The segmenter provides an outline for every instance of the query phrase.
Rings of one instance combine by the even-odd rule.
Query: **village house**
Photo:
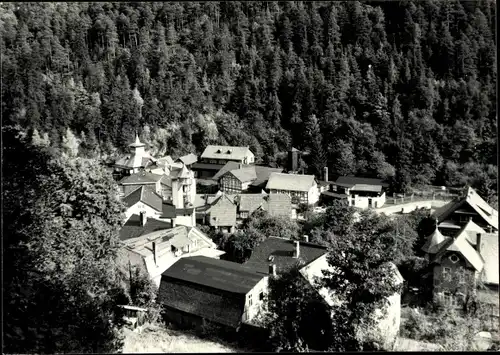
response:
[[[238,330],[242,324],[251,322],[258,313],[264,301],[264,296],[267,291],[268,277],[237,263],[200,256],[182,258],[177,261],[162,274],[160,287],[158,295],[158,303],[164,307],[166,320],[180,325],[203,326],[207,322],[224,326],[232,330]]]
[[[323,202],[334,199],[346,200],[350,206],[351,206],[363,209],[370,208],[380,208],[385,204],[386,198],[384,189],[389,185],[380,179],[367,178],[350,176],[339,176],[334,183],[332,182],[324,180],[320,182],[321,199]],[[328,175],[327,169],[325,169]]]
[[[161,217],[163,209],[162,208],[163,200],[161,195],[157,194],[151,186],[144,185],[139,187],[135,190],[123,198],[123,202],[124,202],[127,208],[125,212],[125,216],[127,221],[132,215],[139,215],[140,212],[145,212],[147,217]]]
[[[234,196],[229,196],[223,193],[218,196],[218,197],[211,205],[209,209],[206,210],[204,223],[212,227],[225,233],[235,233],[236,223],[237,206],[234,200]]]
[[[256,180],[257,176],[256,177],[255,167],[250,166],[229,171],[220,177],[219,182],[219,189],[224,192],[228,194],[239,194],[243,192],[243,191],[247,191],[251,183]]]
[[[121,269],[128,276],[134,266],[148,273],[157,286],[159,286],[161,274],[180,258],[199,255],[212,258],[218,258],[225,253],[216,249],[216,245],[205,234],[195,227],[181,226],[176,226],[172,228],[171,224],[157,219],[147,218],[143,212],[139,215],[132,215],[119,232],[120,239],[123,245],[119,253],[118,261]]]
[[[292,219],[296,219],[297,217],[296,209],[292,205],[290,196],[283,194],[275,194],[269,195],[265,193],[259,194],[241,194],[236,197],[237,207],[237,219],[239,223],[241,223],[255,212],[259,210],[266,211],[273,217],[284,217]]]
[[[252,252],[251,256],[245,265],[265,274],[267,268],[272,271],[271,275],[278,275],[297,265],[299,266],[299,271],[310,286],[315,288],[324,301],[330,306],[338,305],[338,299],[334,296],[335,290],[330,290],[325,287],[321,287],[317,286],[317,279],[323,277],[323,270],[332,270],[327,261],[327,255],[328,251],[326,247],[317,245],[309,242],[308,236],[304,236],[304,241],[294,241],[277,237],[269,237],[258,245]],[[381,340],[385,349],[390,349],[394,343],[399,331],[401,307],[401,297],[400,293],[395,293],[388,298],[388,304],[384,315],[380,310],[376,310],[374,316],[378,317],[375,329],[367,332],[374,337]],[[404,281],[396,266],[391,264],[391,269],[394,270],[394,282],[399,285]]]
[[[123,156],[115,162],[114,167],[115,172],[121,175],[128,175],[139,172],[144,169],[148,166],[156,161],[149,153],[145,151],[145,144],[140,141],[138,136],[136,134],[135,142],[129,145],[130,149],[130,153]]]
[[[163,192],[164,188],[162,184],[163,175],[159,175],[144,171],[139,171],[141,172],[134,173],[121,179],[118,183],[123,197],[128,195],[142,186],[148,186],[158,194],[163,196]]]
[[[319,189],[314,175],[302,175],[278,173],[271,173],[268,181],[266,187],[270,194],[275,194],[280,193],[289,195],[292,199],[292,203],[297,204],[304,203],[302,204],[315,205],[319,200]]]
[[[428,238],[422,249],[430,263],[430,274],[432,282],[432,295],[434,300],[441,300],[458,307],[463,305],[469,295],[476,294],[478,283],[487,288],[498,291],[499,268],[498,255],[498,233],[488,233],[473,221],[471,216],[469,221],[457,232],[452,237],[443,235],[438,227],[439,220],[436,221],[436,229]]]
[[[470,217],[479,226],[488,232],[498,232],[498,212],[482,199],[473,188],[468,187],[463,195],[457,198],[435,211],[434,216],[439,220],[439,228],[444,235],[451,236],[455,234],[469,221]]]
[[[244,165],[234,162],[227,162],[212,178],[212,180],[217,181],[219,190],[228,193],[257,192],[261,192],[265,188],[270,176],[273,172],[280,173],[284,170],[280,168],[272,168],[264,166],[254,165]]]
[[[213,145],[209,145],[205,149],[200,158],[200,161],[193,164],[192,169],[196,172],[196,177],[204,179],[208,179],[212,177],[226,164],[231,161],[244,165],[255,163],[255,157],[248,147],[219,146]]]

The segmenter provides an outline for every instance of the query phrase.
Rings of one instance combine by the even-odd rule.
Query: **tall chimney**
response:
[[[295,246],[294,258],[299,258],[300,254],[300,243],[301,242],[297,241],[295,243],[296,248]]]
[[[329,181],[328,178],[328,167],[325,166],[323,169],[323,181]]]
[[[276,265],[274,264],[269,264],[269,275],[272,276],[276,276]]]
[[[155,242],[152,242],[152,246],[154,261],[155,265],[157,265],[157,247]]]
[[[303,238],[304,238],[304,242],[309,242],[309,236],[308,235],[304,235]]]
[[[480,254],[481,250],[481,245],[482,237],[481,233],[477,233],[476,244],[476,249],[479,254]]]
[[[147,222],[147,218],[146,213],[145,211],[141,211],[140,214],[140,224],[141,226],[145,226],[146,222]]]

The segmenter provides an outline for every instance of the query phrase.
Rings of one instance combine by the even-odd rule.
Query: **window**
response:
[[[248,296],[249,300],[249,306],[252,306],[252,294],[249,294],[249,298]]]
[[[264,298],[264,293],[262,292],[261,291],[259,295],[259,299],[261,302]]]
[[[248,212],[241,212],[240,214],[241,218],[248,218]]]
[[[451,279],[451,268],[445,267],[443,267],[442,272],[442,276],[444,280],[448,280]]]
[[[464,284],[466,281],[466,274],[465,269],[464,267],[460,267],[458,273],[459,278],[459,282],[460,284]]]
[[[453,254],[448,258],[454,263],[455,263],[459,261],[459,259],[457,255]]]

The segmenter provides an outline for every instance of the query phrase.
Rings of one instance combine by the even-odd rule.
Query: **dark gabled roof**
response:
[[[164,277],[179,280],[184,282],[203,286],[232,293],[245,294],[252,290],[261,279],[265,276],[252,269],[238,263],[200,256],[189,257],[181,258],[162,274],[162,278]]]
[[[163,175],[159,175],[143,171],[143,172],[134,173],[134,174],[125,177],[119,181],[120,186],[121,185],[125,185],[144,184],[152,184],[157,182],[162,179]]]
[[[296,246],[296,242],[291,240],[277,237],[269,237],[258,245],[252,252],[250,259],[244,264],[262,273],[268,273],[268,267],[270,263],[275,263],[278,272],[284,272],[295,265],[299,260],[303,262],[303,266],[307,265],[318,258],[327,253],[327,249],[328,248],[311,243],[299,242],[299,259],[293,257]],[[272,262],[270,259],[271,255],[273,258]]]
[[[186,165],[188,165],[196,163],[198,159],[196,155],[192,153],[190,153],[188,154],[180,157],[175,161],[179,161],[185,164]]]
[[[369,178],[350,176],[339,176],[335,182],[335,184],[344,186],[349,187],[347,186],[362,185],[373,185],[378,186],[387,187],[390,185],[381,179],[375,178]]]
[[[162,197],[155,192],[151,187],[147,186],[141,186],[135,190],[122,199],[128,208],[134,205],[139,202],[141,202],[145,204],[159,212],[163,211],[162,210],[162,201],[163,201]]]
[[[133,214],[127,221],[124,226],[120,229],[119,234],[120,240],[124,241],[125,240],[138,237],[155,231],[171,228],[171,223],[151,218],[147,219],[145,226],[141,226],[140,221],[140,215]]]
[[[265,202],[264,197],[267,195],[259,194],[242,194],[238,196],[239,202],[239,210],[243,212],[247,212],[251,214],[256,210],[262,206]]]
[[[191,215],[193,212],[194,208],[176,208],[172,203],[168,202],[163,202],[162,207],[162,213],[161,217],[164,218],[171,218],[169,219],[175,218],[178,216],[182,216]]]
[[[193,170],[219,170],[225,165],[221,164],[213,164],[196,162],[196,163],[193,164],[191,168]]]
[[[264,166],[261,166],[255,165],[256,180],[251,183],[251,186],[257,187],[262,186],[260,187],[265,188],[265,186],[269,178],[272,173],[282,173],[284,169],[278,168],[272,168]]]
[[[226,173],[233,170],[238,169],[239,169],[240,165],[240,163],[232,161],[230,161],[228,162],[220,168],[220,170],[210,179],[214,180],[218,180]]]

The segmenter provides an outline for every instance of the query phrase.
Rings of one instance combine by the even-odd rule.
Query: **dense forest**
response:
[[[154,3],[1,3],[0,10],[3,124],[19,125],[58,148],[70,139],[80,142],[79,154],[86,157],[107,156],[115,150],[123,151],[137,131],[156,153],[178,155],[189,152],[201,152],[207,144],[249,145],[261,163],[275,165],[280,152],[294,147],[310,152],[309,170],[318,174],[326,164],[337,174],[390,177],[398,191],[419,184],[474,185],[489,202],[496,196],[497,164],[495,1],[426,1],[414,2],[373,1],[317,2],[176,2]]]

